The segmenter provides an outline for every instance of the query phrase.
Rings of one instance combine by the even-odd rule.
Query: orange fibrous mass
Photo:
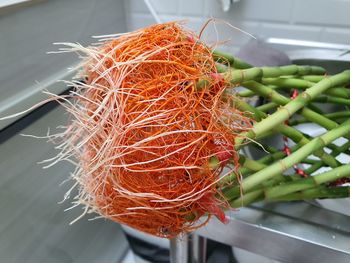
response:
[[[224,92],[229,84],[222,78],[218,77],[211,49],[207,46],[194,34],[176,23],[167,23],[149,27],[106,41],[98,47],[91,48],[87,53],[82,72],[87,81],[78,85],[78,95],[74,104],[74,119],[70,127],[70,134],[75,137],[73,147],[79,160],[79,168],[75,176],[80,188],[79,199],[92,210],[107,218],[157,236],[170,237],[192,230],[199,226],[198,218],[204,214],[222,217],[222,211],[228,204],[219,200],[220,192],[217,186],[224,163],[230,159],[234,167],[238,166],[238,155],[234,147],[235,140],[240,133],[251,127],[251,119],[232,107],[233,96]],[[213,157],[219,159],[219,164],[214,167],[209,165]],[[207,80],[207,85],[199,87],[195,84],[200,80]]]

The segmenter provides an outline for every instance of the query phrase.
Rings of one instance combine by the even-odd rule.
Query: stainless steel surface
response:
[[[191,234],[190,239],[190,244],[192,252],[192,257],[190,262],[201,263],[206,263],[207,242],[207,239],[201,236],[195,234]]]
[[[320,66],[325,68],[329,74],[335,74],[340,72],[344,70],[350,69],[350,53],[344,53],[344,51],[338,50],[313,49],[312,49],[308,50],[295,50],[287,52],[288,55],[291,59],[293,63],[303,65],[315,65]]]
[[[326,49],[345,50],[350,50],[350,45],[343,44],[331,43],[313,41],[309,41],[293,39],[279,38],[267,38],[266,42],[271,44],[286,45],[294,47],[306,47],[317,48]]]
[[[72,225],[68,224],[81,214],[82,210],[78,208],[65,212],[63,210],[71,206],[70,202],[59,204],[65,193],[71,186],[70,182],[60,185],[69,175],[73,167],[67,163],[61,163],[47,170],[43,170],[38,162],[51,157],[55,154],[52,144],[45,141],[21,136],[17,134],[0,145],[0,263],[76,263],[97,262],[101,263],[120,262],[126,252],[128,245],[119,225],[110,221],[100,220],[88,221],[95,215],[89,215]],[[47,127],[51,127],[52,132],[56,126],[66,123],[66,116],[62,109],[56,109],[35,122],[20,133],[39,135],[46,135]]]
[[[190,243],[187,235],[181,235],[181,236],[174,238],[170,240],[170,262],[173,263],[191,263],[191,260],[192,256],[190,252],[191,252],[189,247]]]
[[[196,234],[233,246],[245,249],[252,252],[263,255],[270,258],[284,262],[307,262],[311,263],[330,262],[350,262],[350,218],[303,202],[296,203],[286,203],[252,207],[248,208],[243,208],[236,212],[231,212],[229,218],[229,222],[226,226],[216,219],[211,220],[208,225],[198,230]]]
[[[188,235],[183,235],[176,238],[170,239],[170,263],[206,263],[206,259],[207,239],[202,236],[194,234],[190,234]]]

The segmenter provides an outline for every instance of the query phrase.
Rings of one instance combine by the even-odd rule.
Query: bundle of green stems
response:
[[[213,55],[216,62],[218,72],[235,87],[240,86],[245,88],[241,91],[236,92],[237,97],[232,106],[251,115],[255,121],[253,127],[238,138],[235,143],[237,151],[243,152],[240,159],[240,167],[238,171],[220,181],[219,186],[223,191],[223,196],[233,208],[259,201],[287,201],[323,198],[342,198],[350,196],[350,187],[333,183],[341,180],[345,181],[350,178],[350,165],[339,162],[337,158],[341,153],[350,154],[350,112],[348,108],[350,104],[350,69],[332,76],[328,74],[322,67],[290,65],[277,67],[254,67],[234,56],[218,51],[214,51]],[[282,136],[293,142],[288,155],[285,150],[265,144],[266,139],[270,137],[280,138]],[[326,132],[318,136],[311,136],[303,132],[295,126],[305,123],[312,123],[324,128]],[[251,158],[243,154],[253,147],[258,149],[264,156],[260,158]],[[303,167],[305,174],[301,175],[295,172],[290,172],[295,164]],[[252,98],[263,98],[264,103],[260,105],[252,104]],[[334,141],[341,137],[347,140],[342,146],[337,146]],[[324,107],[319,106],[331,103],[333,111],[325,111]],[[327,171],[311,176],[315,171],[327,166]],[[296,90],[298,95],[292,99],[288,94]]]

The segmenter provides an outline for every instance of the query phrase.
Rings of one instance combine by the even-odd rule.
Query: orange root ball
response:
[[[225,162],[230,159],[238,166],[238,155],[234,148],[235,138],[251,126],[251,120],[242,113],[232,107],[232,96],[225,93],[228,83],[217,73],[211,49],[201,42],[197,36],[176,23],[167,23],[152,26],[105,41],[99,46],[79,49],[87,55],[82,68],[82,74],[85,78],[85,83],[78,82],[74,102],[68,108],[74,117],[69,127],[69,146],[78,160],[78,168],[74,176],[79,186],[79,202],[92,211],[112,220],[154,235],[165,237],[173,237],[182,232],[191,231],[199,226],[198,220],[201,215],[214,215],[224,220],[223,208],[227,208],[227,204],[219,199],[220,191],[217,186]],[[195,84],[200,80],[207,80],[207,85],[199,87]],[[213,166],[209,163],[214,157],[219,161],[219,165]]]

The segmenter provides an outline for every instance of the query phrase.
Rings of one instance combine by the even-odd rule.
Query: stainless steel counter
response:
[[[252,252],[274,259],[284,262],[306,262],[310,263],[331,262],[350,262],[350,217],[327,210],[305,202],[293,202],[295,203],[262,204],[247,208],[242,208],[237,211],[230,212],[229,217],[229,222],[227,225],[223,224],[216,219],[211,220],[208,225],[198,230],[196,234],[208,238],[233,246],[245,249]]]

